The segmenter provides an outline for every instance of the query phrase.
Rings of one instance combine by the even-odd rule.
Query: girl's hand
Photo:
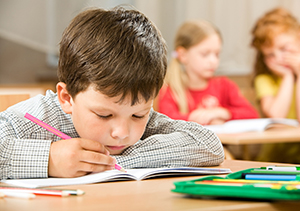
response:
[[[210,123],[215,117],[214,118],[214,113],[210,111],[212,109],[199,108],[191,112],[189,116],[188,121],[191,121],[196,122],[202,125],[206,125],[210,124]]]
[[[294,74],[298,76],[300,73],[300,49],[299,49],[294,46],[290,46],[285,54],[284,53],[283,59],[284,63],[294,72]]]
[[[288,74],[293,74],[293,72],[292,68],[287,65],[279,64],[273,60],[271,59],[266,59],[265,62],[268,67],[277,75],[281,77],[283,77]]]
[[[222,107],[206,108],[199,107],[199,108],[191,112],[189,116],[188,121],[191,121],[196,122],[202,125],[218,124],[217,123],[217,119],[219,125],[222,119],[224,122],[230,118],[231,116],[228,110]]]

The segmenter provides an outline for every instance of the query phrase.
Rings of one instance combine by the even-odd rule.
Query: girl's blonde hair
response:
[[[221,35],[218,29],[212,24],[206,21],[202,20],[194,20],[192,21],[188,21],[182,24],[179,28],[176,34],[174,46],[175,50],[181,47],[187,49],[198,44],[208,37],[214,34],[218,34],[221,40]],[[188,101],[187,90],[188,80],[187,75],[182,65],[176,56],[176,52],[171,60],[167,69],[167,74],[165,79],[165,83],[170,87],[174,96],[173,96],[177,103],[180,112],[184,114],[189,112],[188,109]]]
[[[254,73],[254,77],[260,74],[268,74],[274,77],[276,77],[270,70],[266,65],[264,61],[264,56],[261,50],[262,47],[269,47],[273,45],[274,38],[280,34],[284,33],[288,33],[293,34],[299,36],[300,28],[299,23],[295,17],[287,10],[279,7],[272,10],[268,12],[262,17],[257,21],[252,31],[252,36],[253,36],[251,44],[257,51],[256,59],[254,69],[255,69]]]

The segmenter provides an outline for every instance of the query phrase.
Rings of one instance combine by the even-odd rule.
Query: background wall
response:
[[[300,17],[300,1],[296,0],[220,0],[153,0],[149,1],[143,0],[43,0],[0,0],[0,38],[14,42],[44,53],[47,55],[45,59],[49,64],[55,66],[57,60],[58,45],[63,31],[71,19],[83,9],[89,6],[98,6],[106,8],[110,8],[119,4],[131,4],[144,13],[158,26],[167,42],[169,55],[173,49],[173,40],[177,27],[184,21],[188,19],[205,19],[214,23],[220,30],[222,34],[224,42],[223,49],[221,55],[221,64],[217,72],[218,74],[231,75],[246,75],[251,73],[254,53],[249,44],[251,40],[250,32],[257,18],[267,11],[278,6],[282,6],[288,9],[299,19]],[[0,51],[0,58],[6,52]]]

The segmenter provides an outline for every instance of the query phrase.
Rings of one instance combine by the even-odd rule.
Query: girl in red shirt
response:
[[[173,53],[173,57],[169,65],[165,82],[167,82],[160,92],[158,100],[158,111],[174,119],[179,119],[196,122],[203,125],[216,124],[221,124],[228,120],[237,119],[243,119],[258,118],[259,116],[254,107],[241,95],[238,86],[225,77],[215,77],[214,74],[219,64],[219,54],[221,50],[222,42],[220,33],[213,25],[205,21],[186,21],[179,29],[175,38],[175,50]]]

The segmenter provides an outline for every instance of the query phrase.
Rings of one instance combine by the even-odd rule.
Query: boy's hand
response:
[[[63,140],[51,143],[49,159],[48,170],[48,175],[55,177],[76,177],[85,175],[91,172],[99,172],[113,169],[116,162],[115,158],[109,156],[109,152],[103,145],[96,141],[86,139],[78,138]]]

